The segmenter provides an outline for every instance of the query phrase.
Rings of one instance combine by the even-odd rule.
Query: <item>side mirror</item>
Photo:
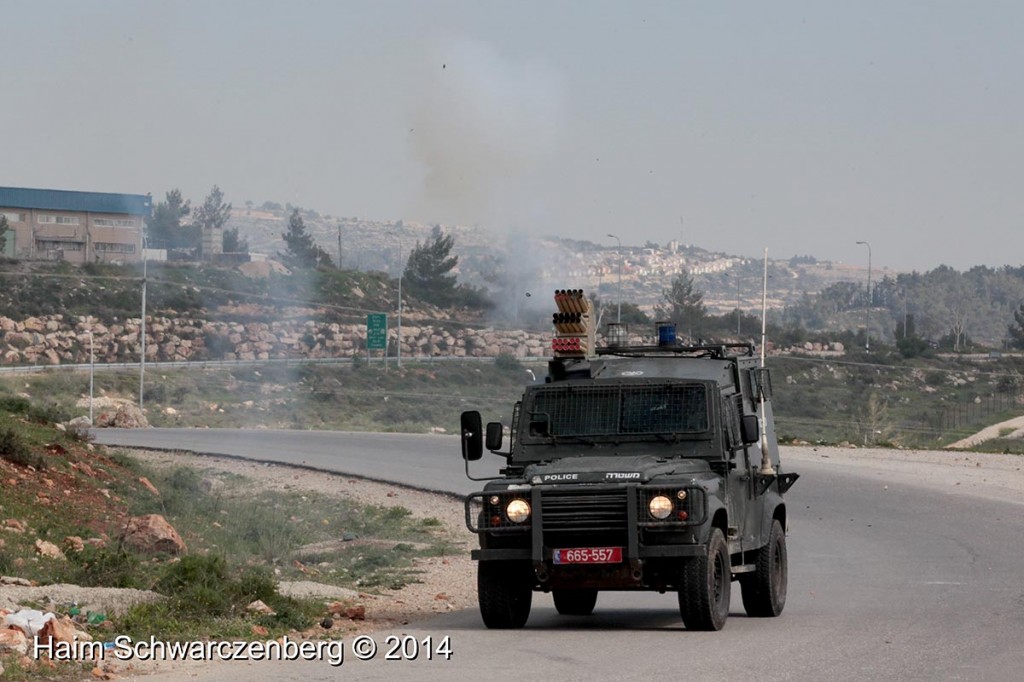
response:
[[[741,436],[744,444],[748,445],[753,444],[758,442],[760,438],[759,421],[757,415],[743,415],[741,422]]]
[[[489,422],[486,427],[485,446],[487,450],[494,452],[501,449],[503,440],[503,425],[499,422]]]
[[[462,413],[460,422],[462,455],[465,461],[475,461],[482,458],[483,450],[483,434],[481,414],[477,411],[467,411]]]

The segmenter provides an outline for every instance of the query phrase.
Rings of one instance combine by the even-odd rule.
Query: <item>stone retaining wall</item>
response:
[[[366,328],[364,324],[341,324],[299,319],[268,322],[230,322],[183,318],[153,317],[146,320],[146,359],[152,361],[298,359],[348,357],[365,354]],[[140,355],[139,318],[129,319],[121,323],[105,325],[90,317],[55,316],[31,317],[18,321],[0,316],[0,365],[49,365],[89,363],[90,331],[94,338],[96,362],[137,362]],[[496,357],[504,353],[519,358],[549,358],[552,334],[517,330],[498,330],[490,327],[449,329],[420,324],[406,324],[401,329],[402,356]],[[845,352],[840,344],[809,344],[779,351],[841,356]],[[392,355],[395,351],[394,330],[390,330]],[[651,343],[637,336],[630,343]]]
[[[365,352],[366,328],[364,324],[343,324],[311,321],[227,322],[180,318],[153,317],[146,320],[146,358],[151,361],[226,360],[351,357]],[[52,315],[15,320],[0,317],[0,363],[7,365],[89,363],[90,331],[93,335],[97,362],[137,362],[140,355],[140,321],[137,317],[117,324],[105,325],[91,318]],[[496,330],[492,328],[451,330],[428,325],[402,325],[402,355],[494,357],[504,353],[522,358],[550,356],[550,335],[518,330]],[[392,354],[395,349],[394,331],[390,329]]]

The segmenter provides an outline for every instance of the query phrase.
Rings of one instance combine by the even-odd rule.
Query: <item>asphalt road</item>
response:
[[[736,588],[730,618],[723,632],[688,632],[682,628],[673,595],[602,593],[593,617],[558,617],[547,595],[537,595],[527,628],[517,632],[487,631],[473,609],[421,621],[402,632],[373,634],[379,650],[372,662],[356,660],[346,640],[344,665],[337,670],[324,662],[234,663],[195,668],[154,679],[249,680],[254,676],[289,680],[354,679],[367,680],[532,679],[591,680],[680,678],[694,680],[1015,680],[1024,677],[1024,570],[1020,562],[1024,528],[1022,506],[889,482],[887,489],[875,471],[857,472],[823,463],[800,462],[801,479],[787,496],[791,512],[789,597],[784,615],[774,620],[745,618]],[[457,493],[476,487],[464,478],[457,440],[453,437],[309,432],[186,430],[98,431],[98,442],[190,450],[293,463]],[[449,636],[453,656],[428,659],[421,648],[415,660],[384,660],[390,635],[408,635],[438,643]]]

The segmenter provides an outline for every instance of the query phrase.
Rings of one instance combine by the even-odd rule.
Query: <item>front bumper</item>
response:
[[[701,556],[706,555],[706,546],[697,542],[698,529],[706,523],[708,516],[708,491],[693,481],[682,484],[645,485],[633,483],[606,485],[546,485],[477,493],[469,496],[466,502],[466,518],[469,529],[480,534],[482,548],[472,552],[472,559],[482,561],[529,561],[538,566],[551,566],[553,550],[580,547],[622,546],[624,563],[638,567],[641,560]],[[669,496],[675,506],[669,518],[659,522],[647,513],[649,501],[657,495]],[[515,498],[530,503],[531,515],[528,521],[516,525],[504,515],[504,508]]]

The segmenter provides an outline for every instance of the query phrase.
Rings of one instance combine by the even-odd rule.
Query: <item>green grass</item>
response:
[[[311,580],[363,590],[396,589],[416,580],[415,558],[451,553],[452,541],[436,519],[415,519],[406,508],[362,505],[340,495],[288,490],[269,490],[242,476],[188,466],[149,467],[118,451],[108,457],[87,452],[82,442],[52,427],[29,420],[30,406],[9,400],[18,413],[0,413],[0,454],[4,454],[4,477],[0,484],[0,518],[15,518],[27,525],[26,533],[6,532],[0,554],[0,573],[27,578],[45,584],[57,582],[154,590],[168,598],[159,603],[136,606],[125,616],[114,616],[119,633],[170,638],[253,636],[253,625],[265,627],[272,636],[311,626],[323,613],[323,603],[286,598],[277,592],[277,579]],[[140,555],[118,543],[117,534],[125,515],[162,514],[186,541],[189,550],[184,557]],[[66,560],[37,558],[34,545],[37,538],[63,547],[66,536],[94,538],[105,533],[111,540],[103,547],[88,546],[79,553],[65,548]],[[266,602],[277,614],[260,616],[247,613],[244,607],[256,598]],[[145,475],[161,493],[155,496],[138,481]]]
[[[155,426],[255,427],[408,432],[424,432],[436,426],[455,433],[461,411],[477,408],[506,422],[530,375],[517,363],[405,362],[400,370],[392,359],[386,371],[380,362],[343,365],[270,365],[258,368],[169,370],[153,367],[146,375],[146,403],[148,421]],[[53,411],[77,415],[88,414],[88,403],[75,404],[88,396],[88,374],[48,371],[14,377],[0,377],[0,399],[18,400],[21,393],[35,397],[54,396]],[[107,371],[96,373],[94,395],[137,401],[138,372]]]

